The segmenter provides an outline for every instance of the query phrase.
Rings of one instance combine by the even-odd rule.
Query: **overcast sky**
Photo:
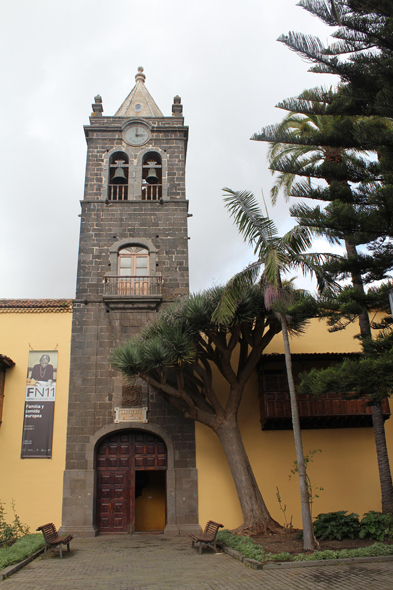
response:
[[[112,117],[133,86],[138,65],[145,67],[146,85],[164,115],[170,116],[173,96],[181,95],[186,125],[190,128],[187,162],[187,196],[193,217],[189,219],[191,289],[195,291],[226,280],[254,259],[252,251],[243,243],[223,206],[222,188],[247,189],[260,196],[261,188],[267,198],[273,181],[266,160],[266,145],[248,139],[263,126],[280,121],[285,113],[274,108],[277,102],[318,85],[335,83],[335,78],[308,73],[308,65],[276,40],[279,35],[292,30],[315,34],[327,41],[331,31],[296,5],[295,0],[200,0],[194,3],[183,0],[116,0],[14,0],[2,3],[0,11],[2,91],[0,97],[1,144],[0,273],[0,298],[70,298],[74,296],[79,232],[80,201],[83,197],[86,150],[83,128],[88,123],[94,96],[101,93],[105,114]],[[284,200],[269,211],[283,233],[292,226]]]

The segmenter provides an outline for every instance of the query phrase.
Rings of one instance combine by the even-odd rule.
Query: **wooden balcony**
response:
[[[298,395],[298,403],[300,422],[302,429],[341,428],[352,428],[372,426],[371,407],[366,405],[368,400],[363,398],[348,400],[336,394],[330,394],[315,398]],[[288,430],[292,429],[291,409],[290,405],[289,392],[270,392],[261,397],[261,422],[262,430]],[[385,420],[390,417],[390,412],[388,400],[384,400],[382,406]]]
[[[332,393],[316,397],[297,394],[300,423],[303,429],[349,428],[372,427],[371,407],[367,405],[368,398],[354,399],[346,399],[340,394]],[[259,374],[260,416],[262,430],[292,430],[292,424],[290,398],[285,369],[283,360],[277,362],[282,355],[271,355],[275,362],[265,363]],[[340,355],[303,355],[293,355],[293,359],[295,383],[299,382],[298,373],[309,370],[314,366],[323,368],[341,360]],[[382,405],[384,420],[390,418],[389,400],[384,400]],[[348,392],[348,398],[352,394]]]

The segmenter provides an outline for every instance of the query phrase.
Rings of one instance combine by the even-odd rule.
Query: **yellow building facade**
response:
[[[14,499],[16,511],[22,522],[28,524],[32,533],[39,526],[48,522],[54,522],[59,527],[61,520],[62,494],[65,457],[71,329],[72,311],[71,302],[66,300],[14,300],[1,300],[0,305],[0,353],[13,361],[14,365],[4,370],[2,421],[0,427],[0,501],[4,503],[7,521],[11,522],[13,518],[11,503]],[[56,397],[54,403],[53,436],[51,448],[51,458],[21,458],[24,422],[29,359],[40,358],[44,351],[54,351],[57,355]]]
[[[361,516],[369,510],[381,511],[381,494],[373,428],[369,427],[318,428],[302,430],[304,453],[316,450],[308,469],[312,485],[324,489],[316,492],[319,497],[313,500],[313,517],[320,513],[342,510],[357,513]],[[286,518],[296,527],[301,527],[300,493],[297,475],[291,475],[296,457],[292,430],[261,430],[258,394],[259,387],[256,373],[247,385],[239,413],[239,422],[246,450],[263,497],[273,518],[283,524],[283,517],[277,498],[277,487],[281,496],[282,506],[286,505]],[[211,519],[224,523],[227,528],[234,528],[242,524],[242,516],[234,485],[224,453],[215,434],[205,426],[197,423],[196,430],[199,506],[199,516],[201,524]],[[324,321],[312,320],[303,336],[291,338],[291,350],[294,355],[322,355],[328,353],[343,353],[360,352],[359,340],[353,338],[357,332],[357,326],[351,326],[342,332],[329,333]],[[282,337],[279,333],[265,350],[266,355],[284,354]],[[393,458],[393,420],[387,419],[385,425],[389,456]],[[265,363],[268,356],[263,356],[261,362]],[[224,392],[224,381],[220,390]]]
[[[12,520],[11,501],[15,500],[16,512],[33,532],[39,525],[53,521],[58,528],[61,523],[61,515],[65,461],[72,308],[69,301],[4,301],[0,302],[0,354],[16,363],[5,368],[2,422],[0,426],[0,501],[4,503],[8,520]],[[380,510],[381,503],[377,460],[372,426],[352,428],[315,428],[303,430],[304,453],[317,450],[308,470],[312,485],[321,488],[313,505],[313,515],[323,512],[346,510],[360,514],[372,510]],[[239,421],[245,446],[264,499],[273,517],[283,524],[283,518],[276,495],[278,487],[287,516],[296,528],[301,526],[300,502],[297,476],[289,477],[296,456],[292,430],[262,430],[258,377],[256,372],[248,383],[239,413]],[[235,488],[224,453],[217,437],[209,428],[196,423],[196,453],[198,477],[199,521],[202,527],[209,518],[223,523],[228,528],[234,528],[243,522]],[[56,381],[57,385],[53,426],[53,440],[51,458],[21,458],[26,396],[26,379],[33,373],[28,359],[40,359],[42,351],[55,351],[58,356]],[[330,334],[322,321],[311,321],[306,333],[291,340],[292,352],[297,355],[358,352],[359,344],[354,338],[356,327],[335,334]],[[150,501],[141,496],[136,503],[136,531],[155,526],[154,510],[165,502],[161,487],[155,490],[154,482],[144,492]],[[277,335],[265,352],[262,362],[283,352],[281,336]],[[389,454],[393,457],[393,422],[389,419],[385,423]],[[217,374],[215,387],[225,399],[225,384]]]

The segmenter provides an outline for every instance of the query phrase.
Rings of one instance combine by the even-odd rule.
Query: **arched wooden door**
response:
[[[135,493],[137,487],[137,495],[141,495],[141,490],[149,481],[149,472],[165,471],[167,467],[167,451],[165,443],[157,436],[146,431],[129,430],[115,433],[107,436],[98,443],[96,453],[97,487],[96,522],[100,533],[132,533],[135,529]],[[160,478],[165,487],[165,473]],[[136,472],[138,476],[136,485]]]

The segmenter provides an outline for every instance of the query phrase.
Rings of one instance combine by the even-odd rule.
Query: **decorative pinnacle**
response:
[[[138,72],[135,77],[136,82],[140,81],[145,82],[146,77],[144,73],[143,74],[144,68],[141,66],[138,67]]]

